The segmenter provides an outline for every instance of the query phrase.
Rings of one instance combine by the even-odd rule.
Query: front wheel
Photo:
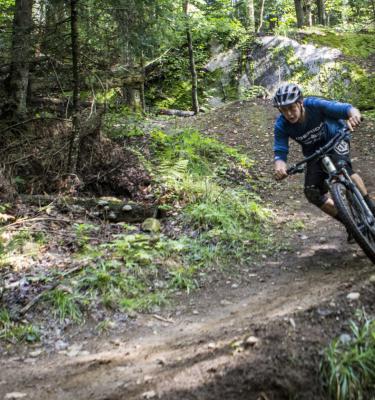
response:
[[[375,264],[375,227],[370,227],[366,219],[366,215],[362,207],[360,202],[352,191],[346,188],[344,184],[340,182],[334,182],[331,187],[331,191],[332,197],[342,221],[348,230],[359,245],[372,262]]]

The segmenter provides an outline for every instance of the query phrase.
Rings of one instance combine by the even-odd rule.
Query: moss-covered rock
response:
[[[375,34],[373,33],[338,32],[320,29],[319,32],[304,32],[302,41],[305,43],[311,43],[315,45],[319,45],[339,49],[344,55],[348,56],[359,57],[364,59],[375,53]]]

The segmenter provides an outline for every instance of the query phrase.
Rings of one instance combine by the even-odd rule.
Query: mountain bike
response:
[[[330,153],[336,144],[345,138],[348,134],[348,130],[341,130],[326,144],[317,150],[311,155],[298,162],[287,169],[288,176],[303,172],[307,163],[314,161],[318,161],[322,163],[324,169],[327,173],[329,177],[325,181],[338,212],[340,219],[346,228],[371,261],[375,264],[375,218],[354,181],[350,177],[345,162],[340,162],[335,165],[330,157]]]

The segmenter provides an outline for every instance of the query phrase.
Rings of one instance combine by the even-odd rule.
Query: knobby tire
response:
[[[361,211],[356,209],[350,198],[355,194],[348,195],[345,186],[340,182],[334,182],[331,187],[331,192],[333,200],[338,210],[339,216],[349,232],[351,233],[353,237],[371,261],[375,264],[375,238],[369,231],[367,236],[363,231],[366,231],[366,229],[362,231],[359,228],[355,219],[356,217],[362,221]]]

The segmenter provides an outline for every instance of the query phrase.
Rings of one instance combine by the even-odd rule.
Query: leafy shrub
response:
[[[375,384],[375,320],[363,318],[360,321],[361,325],[357,325],[354,321],[349,322],[351,331],[350,340],[345,340],[341,337],[334,340],[325,351],[323,360],[321,366],[321,374],[330,399],[343,400],[365,399],[369,398],[369,391],[374,390]]]

